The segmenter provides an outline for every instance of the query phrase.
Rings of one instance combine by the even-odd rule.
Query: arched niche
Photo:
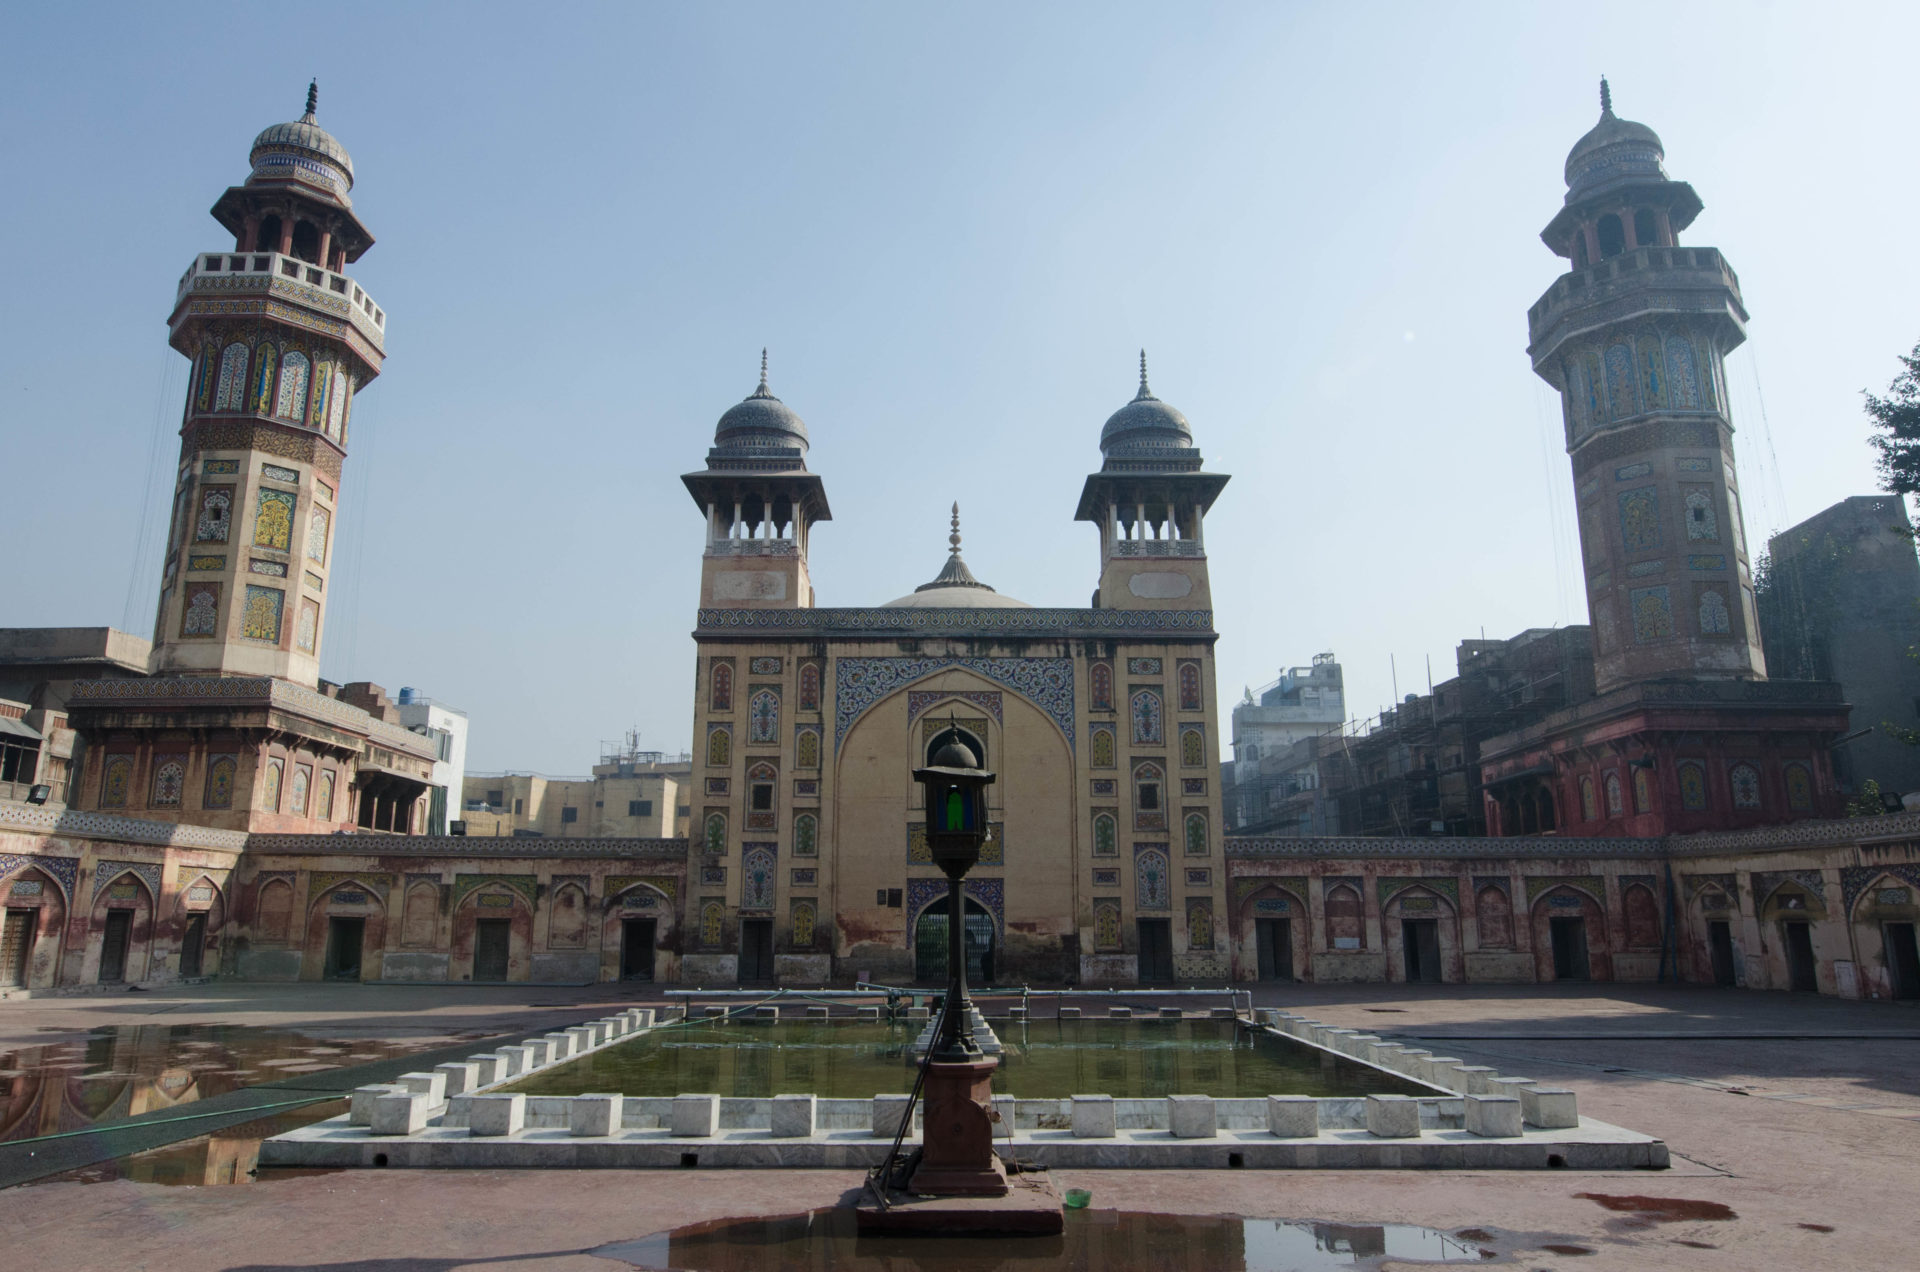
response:
[[[51,872],[30,864],[21,864],[9,873],[0,874],[0,921],[4,922],[6,961],[0,968],[0,987],[51,988],[57,984],[68,900],[64,888]]]
[[[400,946],[404,949],[433,949],[439,945],[439,915],[441,887],[437,881],[418,879],[408,883],[404,891],[401,912]]]
[[[678,918],[672,897],[655,885],[643,882],[630,882],[605,898],[599,923],[602,981],[668,981],[676,979],[680,944]]]
[[[1457,907],[1445,896],[1426,885],[1411,885],[1397,890],[1381,908],[1383,942],[1387,952],[1387,976],[1390,981],[1417,983],[1443,983],[1463,980],[1464,963]]]
[[[387,936],[387,889],[351,876],[331,883],[309,899],[304,927],[301,980],[330,979],[356,981],[379,979],[380,952],[385,948]]]
[[[1311,934],[1308,908],[1305,898],[1293,889],[1269,882],[1248,893],[1233,910],[1232,961],[1238,980],[1285,983],[1311,979]]]
[[[460,900],[453,913],[450,973],[457,980],[501,983],[527,981],[531,975],[531,953],[533,945],[533,909],[523,894],[505,883],[487,883],[473,889]]]
[[[104,866],[98,867],[107,877],[96,875],[94,896],[89,915],[87,962],[82,974],[86,981],[103,984],[135,984],[148,979],[152,954],[153,925],[158,903],[146,880],[133,868]]]
[[[586,888],[581,881],[569,880],[555,883],[549,904],[547,943],[549,949],[578,950],[588,948],[591,925]]]
[[[219,969],[219,950],[223,940],[227,914],[226,898],[221,884],[208,874],[200,873],[176,892],[172,918],[172,931],[178,946],[176,969],[182,978],[211,974]]]
[[[915,979],[928,984],[944,984],[948,982],[947,959],[949,948],[949,898],[944,893],[931,899],[914,913],[912,924]],[[962,905],[965,925],[964,948],[967,960],[967,977],[970,987],[994,984],[1000,939],[992,913],[971,895],[964,895]]]
[[[1577,885],[1561,883],[1547,888],[1535,900],[1530,908],[1537,979],[1542,980],[1604,981],[1613,979],[1605,908],[1593,892]]]
[[[1890,871],[1873,876],[1856,894],[1849,917],[1853,946],[1858,956],[1858,992],[1861,997],[1898,1000],[1920,999],[1920,880]]]

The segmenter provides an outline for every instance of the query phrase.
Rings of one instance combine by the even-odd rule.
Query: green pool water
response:
[[[1176,1093],[1239,1097],[1291,1094],[1335,1096],[1426,1092],[1413,1084],[1271,1034],[1240,1029],[1232,1021],[1041,1020],[1023,1024],[995,1023],[1007,1051],[993,1084],[997,1093],[1027,1098],[1061,1098],[1078,1093],[1106,1093],[1117,1097],[1152,1098]],[[503,1088],[542,1096],[614,1091],[641,1097],[704,1091],[742,1097],[811,1093],[828,1098],[862,1098],[910,1089],[914,1075],[909,1052],[920,1024],[843,1021],[716,1024],[700,1021],[667,1026]]]

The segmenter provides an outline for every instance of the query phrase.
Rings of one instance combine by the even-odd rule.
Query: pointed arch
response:
[[[289,349],[282,355],[278,390],[274,413],[277,417],[300,423],[305,423],[310,364],[306,354]]]
[[[249,350],[244,341],[235,341],[227,345],[221,356],[217,387],[213,409],[219,411],[244,410]]]

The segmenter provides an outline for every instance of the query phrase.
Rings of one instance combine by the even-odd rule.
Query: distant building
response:
[[[457,819],[464,796],[468,720],[465,712],[420,695],[411,687],[402,687],[396,701],[401,724],[411,731],[427,737],[435,751],[429,794],[426,834],[448,834],[450,821]]]
[[[1332,651],[1314,655],[1311,666],[1287,668],[1277,680],[1257,691],[1247,690],[1246,699],[1232,710],[1233,748],[1237,782],[1243,772],[1250,777],[1260,761],[1285,751],[1304,738],[1339,728],[1346,721],[1342,670]]]
[[[1760,622],[1769,668],[1777,678],[1839,682],[1851,707],[1854,736],[1834,749],[1835,772],[1844,790],[1855,791],[1871,779],[1886,793],[1920,792],[1920,748],[1903,741],[1897,731],[1920,728],[1920,663],[1913,655],[1920,642],[1920,564],[1904,502],[1895,495],[1850,497],[1769,539],[1770,573],[1760,586]]]
[[[551,777],[530,773],[484,773],[465,776],[461,816],[467,836],[506,836],[564,838],[679,838],[688,835],[690,815],[692,758],[684,753],[676,757],[624,747],[604,748],[602,758],[588,777]]]

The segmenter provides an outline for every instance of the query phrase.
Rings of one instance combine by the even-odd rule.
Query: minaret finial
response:
[[[1608,81],[1603,75],[1600,81],[1600,96],[1603,115],[1610,115],[1612,111],[1612,106],[1610,88]]]
[[[305,108],[305,115],[308,120],[314,119],[317,111],[317,78],[310,81]]]
[[[1148,381],[1146,352],[1143,347],[1140,352],[1140,382],[1138,398],[1144,399],[1152,396]]]
[[[768,376],[768,355],[767,348],[763,346],[761,361],[758,391],[762,393],[769,393]]]
[[[958,557],[960,553],[961,537],[959,527],[958,505],[956,500],[952,506],[951,528],[949,538],[951,556]]]

